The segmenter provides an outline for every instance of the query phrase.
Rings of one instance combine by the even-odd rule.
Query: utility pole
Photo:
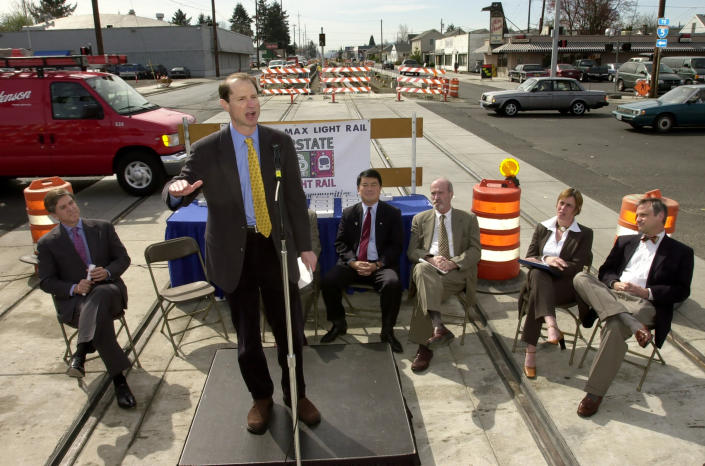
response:
[[[443,30],[444,26],[443,19],[441,19],[440,26],[440,33],[443,34]]]
[[[553,34],[550,76],[556,78],[556,70],[558,50],[558,43],[560,27],[560,0],[555,0],[555,13]]]
[[[325,64],[324,51],[324,47],[325,46],[321,45],[321,66],[322,68]],[[319,33],[323,34],[323,27],[321,27],[321,32]]]
[[[92,0],[93,15],[97,49],[97,54],[102,55],[106,52],[104,52],[102,34],[99,13],[98,0]]]
[[[382,62],[382,54],[383,44],[382,25],[382,18],[380,21],[380,62]]]
[[[293,40],[296,44],[296,25],[292,25],[293,29]],[[294,55],[297,55],[297,51],[295,47],[294,50]],[[295,45],[299,46],[298,45],[298,44]]]
[[[215,11],[215,0],[211,0],[212,8],[212,16],[213,38],[214,61],[215,67],[215,73],[216,77],[220,77],[219,62],[219,55],[217,35],[217,25]]]
[[[651,80],[650,87],[649,97],[654,98],[658,97],[658,78],[660,66],[661,47],[654,47],[654,56],[652,66]],[[665,0],[659,0],[658,18],[662,18],[665,17]]]
[[[542,3],[542,11],[539,23],[539,32],[538,30],[539,35],[541,35],[543,26],[545,9],[546,0],[543,0]]]
[[[529,0],[527,20],[527,34],[529,34],[530,30],[530,24],[531,6],[531,0]]]
[[[255,0],[255,45],[256,51],[257,67],[259,70],[261,61],[260,60],[259,37],[259,19],[257,9],[257,0]]]

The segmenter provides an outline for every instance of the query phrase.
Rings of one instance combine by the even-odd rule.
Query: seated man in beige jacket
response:
[[[434,349],[449,344],[455,336],[444,325],[441,318],[441,308],[443,300],[456,293],[465,290],[470,301],[474,303],[477,274],[477,265],[481,254],[479,226],[476,216],[472,213],[452,208],[453,187],[449,179],[441,177],[431,183],[431,199],[433,209],[417,214],[412,220],[411,235],[407,255],[413,266],[410,294],[417,293],[417,301],[413,313],[410,326],[409,340],[420,345],[412,365],[412,371],[421,371],[428,368]]]

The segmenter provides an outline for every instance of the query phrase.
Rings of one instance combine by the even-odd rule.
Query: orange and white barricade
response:
[[[285,68],[266,68],[261,72],[263,73],[260,77],[260,86],[264,95],[289,95],[293,104],[294,96],[302,94],[310,94],[310,78],[308,69],[301,67],[287,67]]]
[[[322,93],[332,95],[332,102],[335,103],[335,95],[339,93],[367,93],[371,92],[369,72],[371,68],[368,66],[346,66],[342,67],[326,67],[321,69],[321,73],[320,80]]]
[[[448,91],[448,87],[446,83],[445,72],[443,69],[422,67],[410,67],[402,66],[398,68],[400,74],[397,78],[398,84],[396,88],[398,102],[401,100],[401,93],[435,95],[439,95],[443,96],[444,101],[447,101]],[[401,73],[414,73],[418,76],[402,76]],[[427,76],[421,76],[422,74]]]

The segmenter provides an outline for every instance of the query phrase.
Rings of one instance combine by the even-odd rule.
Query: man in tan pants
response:
[[[416,215],[412,221],[411,234],[407,255],[413,266],[410,295],[417,291],[417,302],[413,312],[410,327],[409,340],[420,345],[412,365],[412,371],[421,371],[427,369],[435,349],[450,343],[455,336],[443,324],[441,317],[442,302],[450,296],[463,290],[474,304],[477,275],[477,266],[481,252],[479,226],[475,214],[452,208],[453,187],[449,179],[441,177],[431,183],[431,201],[434,208]]]
[[[596,413],[603,398],[620,367],[627,350],[626,339],[633,334],[641,347],[646,347],[653,338],[650,329],[655,328],[655,344],[661,348],[670,329],[674,304],[683,301],[689,296],[694,264],[694,254],[691,248],[665,235],[666,207],[659,198],[644,198],[639,201],[636,211],[636,222],[639,229],[639,235],[622,236],[618,238],[605,262],[600,268],[598,278],[582,272],[574,277],[574,286],[578,297],[591,307],[592,315],[580,315],[584,326],[591,327],[597,316],[603,324],[600,347],[591,368],[585,390],[587,394],[579,404],[577,414],[583,417],[590,417]]]

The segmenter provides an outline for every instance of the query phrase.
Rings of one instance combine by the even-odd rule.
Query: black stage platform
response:
[[[322,422],[312,429],[301,423],[300,438],[302,463],[318,465],[418,465],[419,461],[394,359],[387,343],[309,346],[304,348],[304,367],[307,385],[307,395],[321,412]],[[179,462],[180,465],[211,464],[293,464],[293,438],[290,411],[283,403],[275,348],[266,348],[265,352],[275,385],[273,414],[268,432],[263,435],[254,435],[246,431],[246,416],[252,405],[251,397],[242,379],[237,362],[237,349],[220,349],[216,353]]]

